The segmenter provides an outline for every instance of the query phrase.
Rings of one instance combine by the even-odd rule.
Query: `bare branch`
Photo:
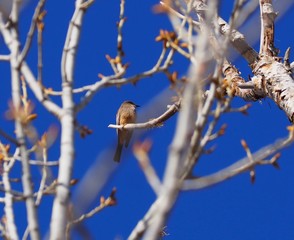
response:
[[[230,37],[230,41],[234,48],[246,59],[249,64],[253,64],[258,58],[258,53],[246,42],[244,37],[241,33],[236,30],[231,28],[228,23],[225,22],[222,18],[218,17],[217,19],[218,25],[219,23],[220,30],[223,35],[229,35]],[[190,0],[193,2],[192,5],[194,10],[199,14],[203,14],[208,10],[207,5],[205,5],[202,1],[194,0]]]
[[[43,42],[43,34],[44,26],[43,19],[46,13],[45,11],[44,11],[40,13],[38,17],[37,26],[38,32],[37,36],[38,48],[38,72],[37,77],[39,84],[42,84],[43,80],[43,50],[42,46]]]
[[[15,224],[13,207],[13,203],[14,199],[13,194],[11,191],[11,185],[9,179],[9,174],[11,169],[14,164],[15,160],[11,159],[13,160],[3,162],[3,177],[2,175],[5,193],[5,197],[4,202],[5,200],[5,205],[4,210],[7,221],[6,226],[7,224],[7,230],[6,235],[10,237],[8,238],[15,239],[19,239],[17,232],[17,229]],[[7,153],[1,142],[1,150],[2,154],[6,155],[6,160],[8,159]]]
[[[174,204],[179,193],[181,182],[180,175],[183,170],[183,164],[189,154],[189,143],[190,135],[193,125],[193,113],[195,97],[199,96],[201,92],[201,86],[199,83],[204,77],[205,70],[208,66],[207,56],[208,40],[208,32],[204,32],[199,38],[197,44],[197,49],[195,52],[195,59],[197,63],[196,65],[191,65],[189,77],[189,81],[186,83],[182,103],[182,107],[178,119],[175,135],[169,153],[168,160],[162,185],[162,189],[156,201],[147,214],[151,214],[152,221],[148,222],[145,229],[144,239],[151,239],[149,240],[157,239],[162,229],[170,211]],[[135,229],[141,225],[137,225],[130,237],[130,239],[135,239],[137,238],[133,235],[138,231]],[[196,108],[201,106],[201,102],[197,102]],[[208,104],[208,108],[212,104]],[[197,131],[200,129],[196,127]],[[152,207],[153,211],[150,211]],[[198,124],[198,119],[196,124]]]
[[[124,55],[123,46],[123,42],[122,29],[124,24],[126,20],[125,15],[124,17],[125,7],[125,0],[121,0],[120,7],[119,21],[117,25],[118,32],[117,41],[117,52],[118,52],[117,56],[118,56],[120,60],[118,64],[118,72],[121,72],[123,67],[121,64],[121,60],[123,59]]]
[[[171,50],[167,56],[164,62],[163,63],[164,58],[166,55],[166,49],[164,48],[161,53],[156,63],[151,69],[146,71],[142,73],[137,74],[133,76],[124,78],[121,78],[121,73],[106,77],[104,77],[99,81],[91,85],[83,87],[77,91],[81,91],[87,90],[87,92],[84,97],[80,103],[76,105],[76,110],[77,112],[84,108],[87,104],[89,104],[92,99],[97,92],[102,89],[108,86],[121,86],[125,84],[131,83],[135,83],[139,80],[145,78],[153,76],[155,74],[160,73],[166,71],[169,66],[170,66],[172,58],[174,54],[174,50]]]
[[[32,40],[35,30],[37,23],[38,18],[46,2],[46,0],[39,0],[38,4],[35,9],[34,15],[33,15],[29,31],[28,32],[26,41],[23,49],[20,55],[18,60],[20,66],[26,57],[31,47]]]
[[[21,66],[21,73],[23,74],[28,85],[35,95],[35,96],[44,107],[51,113],[59,119],[60,119],[63,113],[63,111],[58,105],[53,102],[45,95],[43,90],[41,86],[36,79],[30,69],[26,63],[27,62],[23,62]]]
[[[47,165],[46,167],[47,159],[47,149],[44,145],[43,147],[43,160],[44,164],[42,170],[42,178],[40,184],[39,189],[37,193],[36,202],[35,201],[36,206],[39,206],[41,202],[42,196],[43,198],[43,194],[45,187],[45,186],[47,179]]]
[[[147,122],[143,123],[139,123],[122,125],[115,125],[111,124],[107,127],[119,129],[125,128],[123,129],[141,129],[157,127],[161,127],[165,121],[166,121],[176,113],[177,113],[179,109],[181,104],[181,100],[179,100],[179,101],[170,106],[169,106],[168,110],[158,117]]]
[[[96,207],[89,212],[82,215],[78,218],[71,221],[67,224],[66,231],[66,239],[70,239],[70,229],[71,229],[73,225],[78,224],[89,218],[93,217],[93,216],[101,211],[107,207],[112,206],[116,204],[116,198],[115,193],[116,195],[116,189],[114,188],[111,193],[109,197],[106,199],[103,197],[100,198],[100,205]]]
[[[44,95],[42,88],[38,83],[35,78],[30,69],[27,65],[25,61],[23,61],[20,67],[21,72],[24,76],[29,86],[41,104],[50,112],[59,118],[62,114],[62,112],[61,108],[51,101],[45,96]],[[12,40],[15,38],[12,33],[9,29],[7,29],[2,18],[0,20],[1,21],[0,26],[0,30],[4,38],[5,42],[8,47],[10,51],[12,51],[14,46],[11,44],[15,41]]]
[[[150,161],[148,154],[150,150],[152,144],[150,140],[145,140],[144,142],[140,143],[138,142],[134,144],[133,148],[134,154],[137,159],[142,170],[149,184],[152,188],[156,195],[159,195],[160,193],[161,186],[161,182],[157,174]]]
[[[290,133],[290,136],[279,140],[275,143],[269,145],[263,148],[252,154],[252,161],[246,157],[236,162],[230,166],[219,171],[213,174],[195,179],[189,179],[184,181],[182,188],[182,190],[196,190],[208,187],[213,185],[224,181],[251,169],[256,165],[260,164],[264,164],[264,160],[271,155],[284,148],[290,145],[293,141],[293,133]],[[272,164],[272,162],[268,162],[268,164]]]
[[[30,167],[28,161],[28,153],[26,147],[24,128],[19,116],[16,116],[15,121],[15,129],[17,140],[19,144],[20,153],[22,158],[22,182],[24,191],[26,206],[27,214],[27,218],[30,234],[32,240],[38,239],[40,238],[39,231],[39,226],[37,212],[34,204],[32,183],[31,178]],[[0,19],[0,29],[9,48],[11,53],[10,65],[11,67],[12,91],[12,97],[13,105],[15,109],[20,109],[21,104],[20,85],[20,74],[18,65],[19,47],[20,46],[18,32],[18,20],[19,8],[21,1],[17,0],[13,1],[11,16],[10,17],[13,24],[8,31],[5,27],[3,23],[3,19]]]
[[[16,145],[17,146],[19,146],[19,144],[17,140],[11,136],[1,129],[0,130],[0,135],[7,139],[8,141]]]
[[[61,68],[62,76],[62,98],[64,113],[61,117],[61,153],[59,163],[60,161],[58,176],[58,183],[56,189],[56,196],[54,200],[50,226],[50,238],[56,240],[65,238],[65,233],[68,220],[67,217],[67,211],[70,198],[70,184],[73,166],[75,148],[74,150],[74,120],[75,116],[73,96],[72,92],[74,81],[74,76],[75,58],[78,46],[83,17],[86,9],[89,5],[84,3],[89,3],[89,1],[85,2],[82,0],[76,0],[75,5],[75,9],[68,30],[63,51]]]
[[[10,55],[0,55],[0,61],[10,61]]]

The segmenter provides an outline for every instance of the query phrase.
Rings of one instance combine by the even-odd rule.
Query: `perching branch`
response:
[[[181,100],[180,100],[168,107],[167,111],[163,113],[163,114],[156,118],[148,121],[149,122],[141,123],[127,124],[123,126],[121,125],[117,125],[111,124],[107,127],[119,129],[125,128],[123,129],[143,129],[156,127],[160,126],[159,127],[163,125],[165,121],[166,121],[170,118],[176,113],[177,113],[179,109],[181,104]]]

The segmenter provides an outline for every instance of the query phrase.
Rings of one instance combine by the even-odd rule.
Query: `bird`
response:
[[[127,124],[131,123],[135,123],[136,121],[137,114],[136,113],[136,108],[140,106],[138,104],[137,106],[134,102],[127,100],[129,101],[124,101],[119,108],[116,115],[116,125],[121,125],[125,126]],[[127,148],[128,146],[133,133],[133,130],[129,129],[125,129],[123,128],[121,129],[117,129],[117,136],[118,134],[117,141],[117,145],[115,153],[113,160],[116,162],[120,162],[121,154],[123,145]]]

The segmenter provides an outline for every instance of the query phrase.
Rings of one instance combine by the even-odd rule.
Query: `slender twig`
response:
[[[160,1],[160,4],[164,6],[164,7],[168,9],[168,13],[173,15],[183,20],[187,18],[188,17],[184,15],[175,10],[170,6],[164,2],[162,1]],[[200,27],[200,23],[194,20],[192,20],[193,25],[199,28]]]
[[[188,142],[190,138],[191,126],[193,126],[193,113],[195,97],[203,90],[199,88],[199,81],[204,78],[204,71],[208,66],[206,59],[208,44],[208,34],[202,34],[199,38],[197,44],[198,47],[195,53],[197,65],[191,64],[191,68],[189,76],[190,78],[186,84],[183,96],[181,111],[179,115],[175,134],[169,153],[168,160],[162,185],[162,189],[158,198],[157,206],[155,204],[152,220],[148,225],[143,239],[158,239],[158,235],[165,223],[172,207],[173,207],[179,193],[179,187],[181,183],[180,175],[183,169],[183,164],[189,153],[189,146]],[[196,103],[196,107],[201,105],[200,103]]]
[[[45,13],[45,12],[41,13],[40,13],[38,17],[38,27],[37,25],[38,32],[37,36],[38,48],[38,70],[37,79],[40,85],[42,85],[43,77],[43,46],[42,48],[43,40],[43,33],[44,25],[43,20]]]
[[[10,61],[10,55],[0,55],[0,61]]]
[[[253,157],[251,152],[245,140],[243,138],[241,141],[241,144],[245,151],[247,155],[248,160],[252,163],[254,163]],[[251,167],[250,170],[250,174],[251,182],[254,183],[255,181],[256,176],[254,167]]]
[[[92,99],[97,92],[102,89],[108,86],[121,86],[130,83],[135,83],[141,79],[151,77],[155,74],[165,72],[167,69],[171,64],[174,53],[174,50],[171,50],[167,56],[164,62],[163,61],[166,54],[166,49],[163,49],[155,65],[150,69],[142,73],[140,73],[130,77],[121,78],[120,74],[116,74],[111,76],[105,77],[93,84],[85,87],[88,89],[84,97],[81,101],[81,102],[77,104],[75,109],[77,112],[83,109]]]
[[[201,145],[202,133],[204,129],[204,127],[208,120],[209,115],[212,105],[214,101],[216,89],[216,85],[213,81],[210,85],[210,87],[209,94],[200,113],[197,117],[197,119],[195,125],[195,130],[191,139],[189,153],[185,162],[181,177],[182,180],[189,174],[199,158],[200,154],[203,150]]]
[[[230,41],[234,48],[247,60],[249,64],[253,64],[258,58],[258,54],[246,41],[244,37],[241,33],[234,29],[231,29],[228,23],[221,18],[219,16],[217,19],[218,24],[220,28],[220,32],[224,35],[228,35],[229,32],[231,32],[230,37]],[[193,6],[195,11],[199,13],[201,11],[203,13],[209,9],[202,1],[198,1],[194,0],[195,4]],[[198,5],[201,6],[201,10],[197,8]],[[167,5],[163,2],[160,3],[166,6]]]
[[[74,220],[70,222],[70,225],[79,223],[93,216],[98,213],[106,207],[112,205],[113,205],[113,199],[110,197],[108,198],[98,206],[93,209],[89,212],[85,214],[84,214],[77,219]]]
[[[44,92],[41,86],[38,82],[30,69],[26,63],[27,62],[23,62],[21,66],[21,72],[24,76],[27,83],[30,88],[35,95],[35,96],[42,105],[51,113],[59,119],[60,119],[63,113],[63,112],[62,108],[61,108],[47,97],[44,93]]]
[[[17,146],[19,146],[19,144],[17,140],[11,136],[1,129],[0,130],[0,135],[7,139],[9,141]]]
[[[117,25],[118,34],[117,39],[117,47],[118,57],[122,60],[124,56],[123,46],[123,42],[122,29],[124,24],[126,20],[125,15],[124,17],[125,7],[125,0],[121,0],[120,7],[119,21]],[[122,62],[118,63],[121,64],[121,63]],[[121,65],[120,67],[122,67]]]
[[[35,9],[34,15],[33,15],[29,31],[28,32],[25,44],[22,51],[19,56],[18,63],[20,66],[26,57],[31,47],[31,45],[34,33],[36,28],[38,17],[42,10],[46,2],[46,0],[39,0],[38,4]]]
[[[24,234],[23,235],[22,240],[27,240],[29,236],[29,230],[28,226],[25,230]]]
[[[294,138],[291,136],[279,140],[274,143],[262,148],[256,152],[252,154],[253,162],[246,157],[236,162],[230,166],[223,169],[217,172],[207,176],[194,179],[189,179],[184,181],[182,188],[184,190],[196,190],[206,188],[213,185],[220,183],[235,176],[239,175],[239,174],[252,169],[256,165],[260,164],[264,164],[264,159],[286,147],[293,143]],[[273,164],[270,160],[267,164]]]
[[[35,201],[36,206],[38,206],[40,205],[43,194],[44,188],[45,190],[45,186],[47,179],[47,165],[46,167],[47,159],[47,149],[44,145],[43,147],[43,158],[44,164],[42,170],[42,176],[38,192],[37,191],[36,203]]]
[[[4,197],[5,205],[4,210],[7,221],[6,226],[7,226],[7,230],[6,234],[12,239],[19,239],[16,226],[15,224],[13,206],[13,194],[11,191],[11,185],[9,179],[9,174],[14,164],[15,161],[16,160],[12,159],[9,161],[4,161],[3,166],[3,172],[2,176],[5,193],[5,199]],[[6,160],[8,159],[7,153],[1,142],[1,150],[2,154],[6,155]]]
[[[69,222],[68,223],[66,227],[66,239],[70,239],[70,229],[71,229],[73,225],[78,224],[89,218],[93,217],[96,214],[100,212],[107,207],[112,206],[116,204],[116,196],[115,198],[116,189],[114,188],[111,193],[109,197],[106,199],[103,197],[100,198],[100,205],[96,207],[87,213],[84,214],[80,216],[80,217]]]
[[[232,99],[230,98],[229,100],[225,102],[225,107],[221,107],[221,103],[219,102],[217,102],[216,110],[214,112],[213,118],[211,122],[209,123],[208,128],[205,133],[201,140],[200,145],[200,149],[198,150],[199,154],[201,150],[202,152],[204,148],[208,143],[208,142],[213,140],[221,134],[217,133],[214,136],[213,132],[222,114],[223,113],[225,112],[228,107],[229,109],[230,102]],[[195,156],[198,157],[198,155]]]
[[[59,165],[59,161],[50,161],[46,162],[46,163],[40,160],[29,160],[29,164],[31,165],[40,166],[47,166],[45,167],[57,166]],[[21,161],[21,158],[16,156],[16,158],[15,156],[16,160]]]
[[[38,83],[32,72],[28,66],[25,61],[23,61],[20,67],[21,72],[25,78],[30,88],[35,95],[35,96],[42,105],[51,113],[59,118],[62,114],[62,110],[58,105],[54,103],[49,99],[45,96],[42,88]],[[13,46],[12,44],[15,37],[12,33],[5,25],[3,18],[1,16],[0,21],[0,30],[4,39],[4,40],[10,51],[12,51]]]
[[[160,67],[160,66],[163,61],[166,54],[167,49],[163,48],[161,53],[156,64],[152,67],[153,71],[151,69],[141,74],[143,76],[137,75],[121,79],[126,83],[136,81],[145,77],[150,77],[157,72],[154,71]],[[114,79],[119,79],[119,75],[112,75],[114,76],[109,76],[105,77],[100,81],[90,85],[86,85],[79,88],[76,88],[71,91],[74,93],[81,93],[86,91],[90,92],[94,90],[95,86],[97,86],[97,84],[106,84],[104,85],[110,86],[117,85],[114,83],[111,84],[108,82]],[[54,91],[50,89],[51,90],[45,90],[47,95],[57,96],[61,96],[63,92],[59,91]],[[80,108],[78,104],[77,109],[78,110],[80,110],[81,106]],[[99,89],[95,90],[98,91]],[[149,73],[149,75],[146,74]]]

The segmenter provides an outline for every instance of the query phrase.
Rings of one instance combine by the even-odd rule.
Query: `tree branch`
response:
[[[78,224],[89,218],[93,217],[93,216],[101,211],[107,207],[112,206],[116,204],[116,195],[115,197],[116,192],[116,188],[114,188],[111,193],[109,197],[106,199],[103,197],[100,198],[100,205],[96,207],[87,213],[86,213],[82,215],[79,218],[69,221],[66,228],[66,239],[70,239],[70,231],[73,225]]]
[[[24,195],[26,196],[25,203],[26,201],[27,218],[30,235],[32,240],[36,240],[40,238],[39,231],[39,226],[37,213],[36,208],[34,204],[33,192],[30,168],[27,149],[26,146],[24,128],[22,123],[20,117],[17,112],[21,107],[20,83],[19,68],[18,64],[19,50],[20,42],[19,44],[18,28],[18,20],[19,8],[21,1],[17,0],[14,0],[12,6],[11,19],[12,23],[10,28],[11,40],[10,44],[8,44],[11,52],[11,57],[10,64],[11,68],[12,90],[12,96],[13,106],[16,111],[15,122],[15,129],[17,141],[19,144],[20,154],[22,158],[22,180]],[[5,26],[1,26],[0,28],[3,34]],[[1,25],[3,24],[3,20],[1,19]]]
[[[152,144],[150,140],[145,140],[145,141],[141,143],[137,142],[134,144],[133,149],[134,154],[137,159],[140,166],[149,184],[157,196],[158,195],[160,194],[161,185],[161,182],[155,170],[150,161],[149,155],[148,154],[150,150]]]
[[[158,239],[158,237],[176,200],[180,190],[181,182],[180,175],[183,170],[183,165],[189,154],[189,143],[191,136],[191,132],[193,128],[193,122],[194,116],[193,110],[201,106],[201,102],[196,102],[196,106],[194,105],[195,99],[200,99],[196,97],[202,96],[202,91],[200,80],[205,78],[205,70],[209,65],[209,61],[207,60],[208,50],[208,31],[199,36],[197,43],[197,48],[194,54],[197,65],[192,64],[190,65],[189,79],[186,84],[183,95],[182,106],[178,119],[175,135],[171,145],[162,185],[161,191],[156,201],[152,206],[147,214],[148,216],[150,214],[151,219],[146,226],[145,230],[144,239],[152,240]],[[136,239],[135,233],[137,232],[136,228],[140,226],[140,221],[134,230],[129,239]],[[200,131],[197,127],[195,131]]]
[[[294,138],[293,137],[293,133],[290,133],[290,136],[279,140],[274,143],[264,147],[252,154],[252,162],[248,157],[242,158],[244,159],[239,160],[230,166],[223,169],[217,172],[207,176],[194,179],[188,179],[183,182],[182,190],[197,190],[211,186],[222,182],[233,177],[251,169],[255,166],[259,164],[264,164],[264,160],[271,155],[282,149],[283,149],[293,143]],[[266,164],[273,164],[270,161]]]
[[[75,130],[74,122],[75,116],[73,96],[72,92],[74,80],[74,72],[75,60],[83,18],[86,8],[91,5],[85,5],[86,2],[82,0],[76,0],[75,9],[68,30],[63,51],[61,68],[62,76],[62,93],[63,113],[60,120],[61,122],[61,153],[59,163],[60,161],[58,176],[58,183],[56,189],[56,196],[54,200],[50,226],[50,239],[54,240],[65,239],[66,226],[68,222],[67,213],[70,196],[70,183],[73,169],[74,157],[74,128]]]
[[[39,0],[38,4],[35,9],[35,10],[31,23],[30,28],[28,32],[25,44],[21,53],[20,54],[18,61],[18,62],[20,66],[26,57],[31,47],[32,40],[36,27],[38,18],[46,2],[46,0]]]
[[[14,164],[15,160],[12,159],[11,161],[5,161],[3,164],[3,177],[2,175],[5,193],[5,197],[4,202],[5,200],[5,205],[4,210],[7,221],[6,226],[7,226],[7,230],[6,235],[10,238],[15,240],[19,239],[17,232],[17,230],[14,219],[14,212],[13,207],[14,197],[12,192],[11,191],[11,185],[9,179],[9,174],[11,169]],[[2,143],[1,146],[2,148]]]
[[[176,113],[177,113],[180,108],[181,102],[181,100],[180,100],[173,104],[174,105],[169,106],[168,110],[158,117],[147,122],[143,123],[138,123],[122,125],[117,125],[111,124],[108,126],[109,128],[122,129],[122,128],[127,129],[142,129],[151,128],[155,127],[162,126],[162,124],[170,118]]]
[[[220,30],[223,35],[229,35],[229,38],[232,45],[246,60],[249,64],[250,65],[254,63],[254,62],[258,60],[258,53],[247,43],[243,34],[234,29],[231,29],[230,25],[225,21],[222,18],[218,17],[217,20]],[[208,10],[207,5],[198,0],[190,0],[193,1],[193,7],[196,12],[197,13],[203,16],[204,13]]]
[[[278,54],[278,50],[274,48],[274,21],[277,15],[277,14],[273,12],[272,0],[259,0],[260,7],[261,25],[260,49],[260,54],[270,56],[275,56]]]

